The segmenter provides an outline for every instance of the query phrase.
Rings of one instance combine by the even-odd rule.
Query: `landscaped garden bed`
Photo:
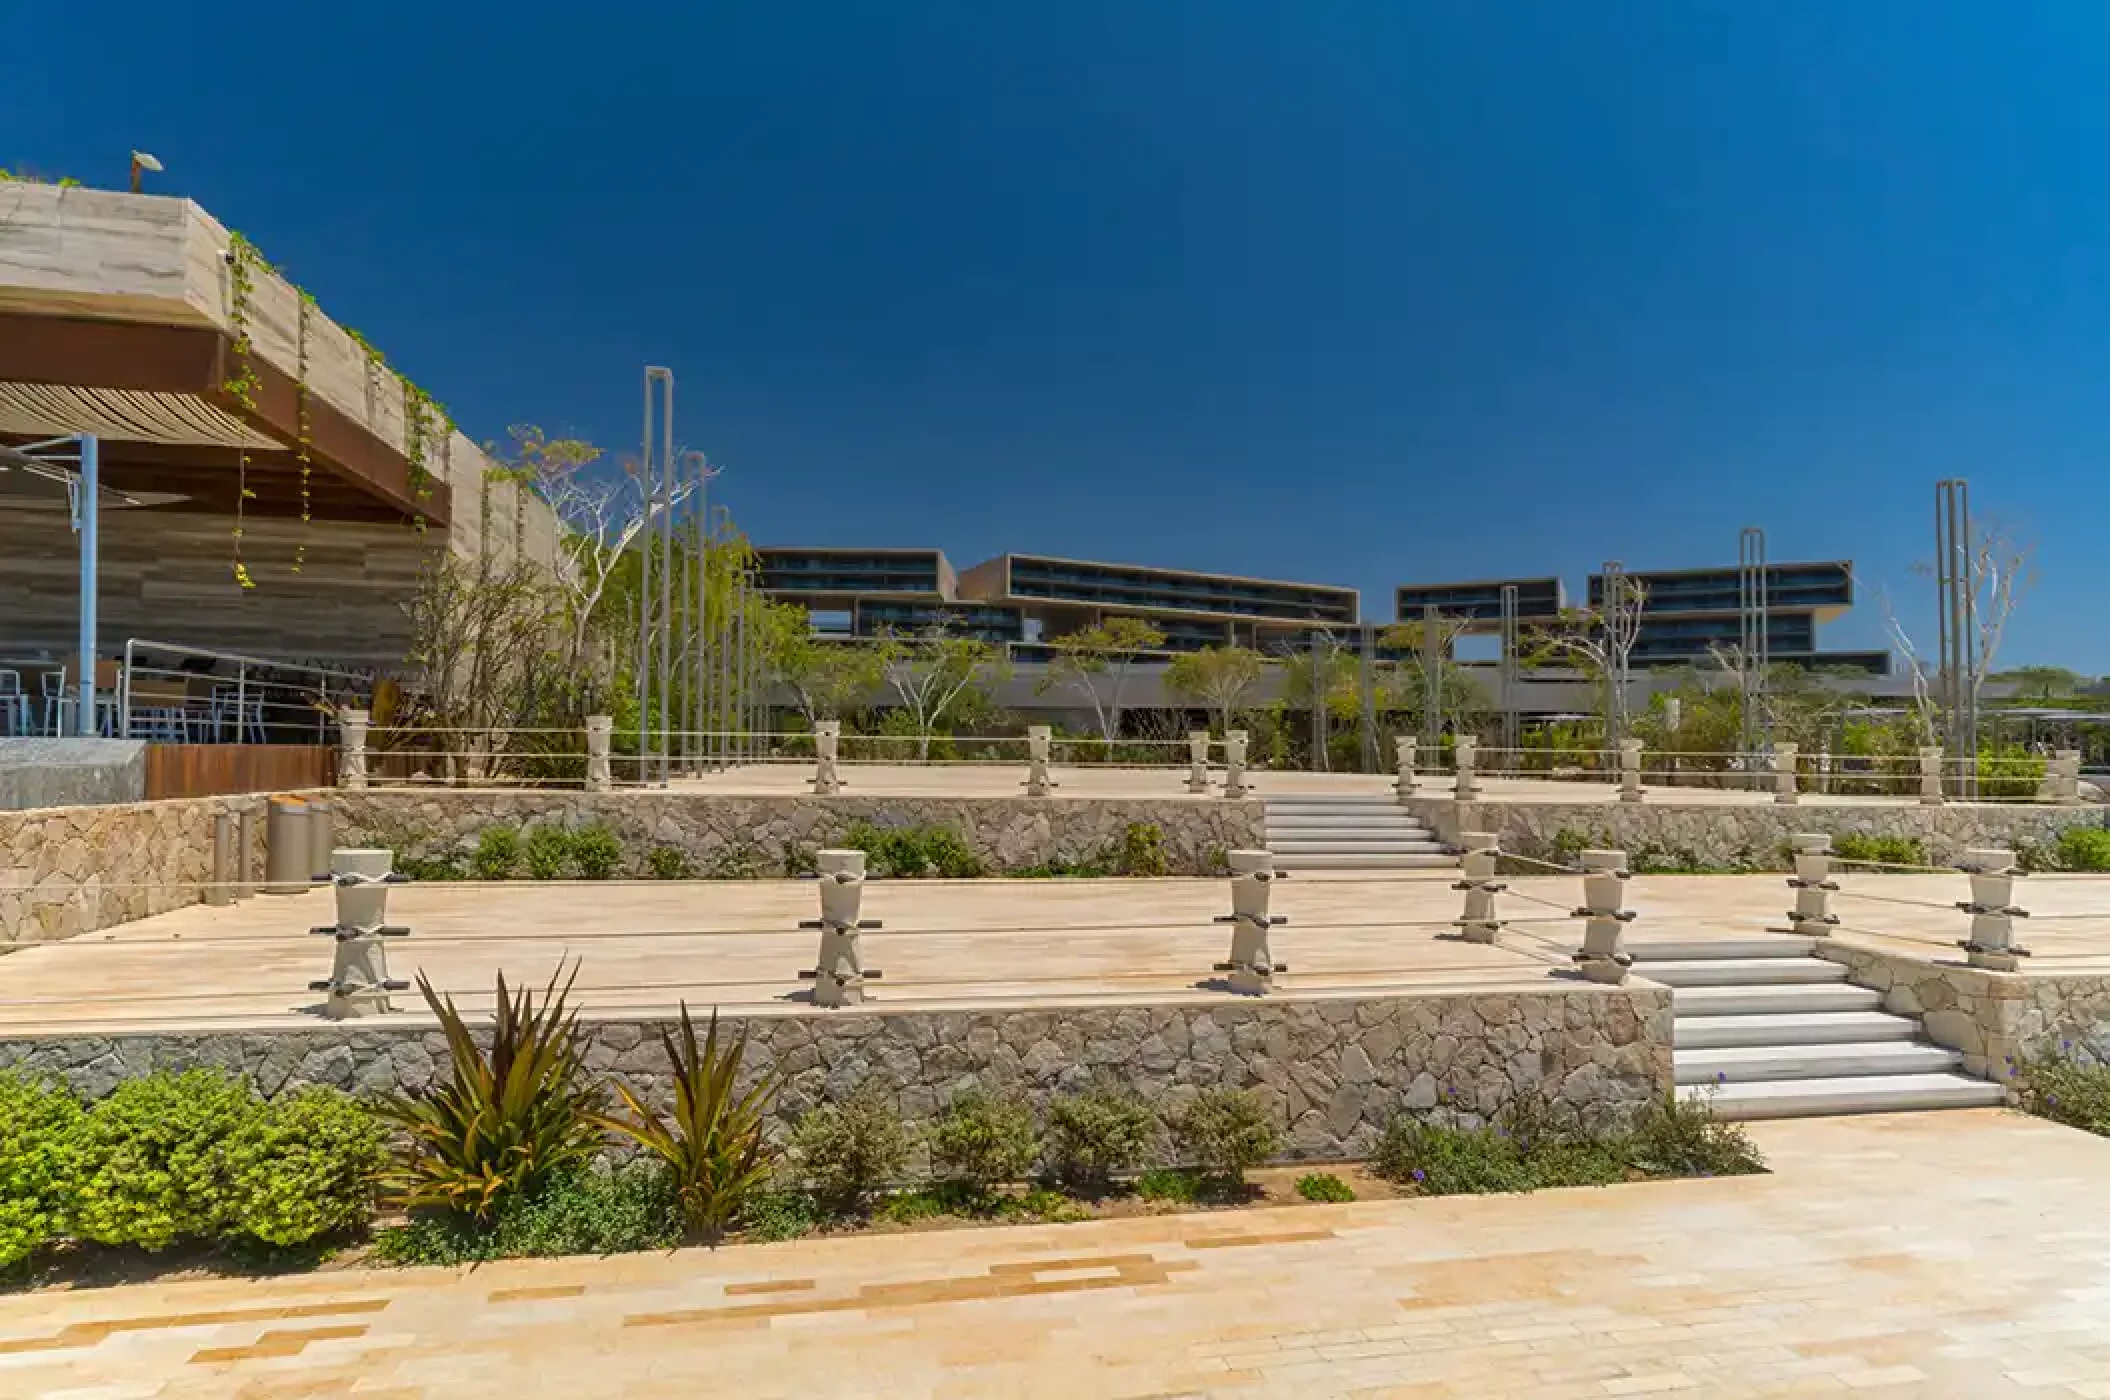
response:
[[[450,1072],[420,1093],[362,1102],[328,1089],[303,1089],[267,1102],[242,1081],[209,1069],[134,1078],[91,1106],[20,1074],[0,1074],[0,1271],[19,1286],[77,1285],[213,1272],[428,1263],[635,1250],[841,1232],[902,1230],[1403,1196],[1515,1191],[1762,1170],[1759,1155],[1739,1128],[1715,1120],[1702,1098],[1659,1101],[1622,1132],[1587,1135],[1557,1121],[1546,1100],[1525,1095],[1483,1122],[1445,1107],[1393,1119],[1364,1163],[1275,1166],[1286,1142],[1276,1111],[1258,1093],[1213,1087],[1152,1104],[1113,1078],[1098,1079],[1035,1110],[1023,1098],[972,1088],[956,1093],[925,1130],[913,1133],[873,1082],[807,1111],[782,1143],[765,1131],[780,1085],[768,1067],[743,1066],[747,1045],[687,1016],[662,1037],[664,1096],[588,1071],[563,982],[536,997],[501,983],[494,1025],[474,1033],[448,1000],[420,984],[450,1040]]]

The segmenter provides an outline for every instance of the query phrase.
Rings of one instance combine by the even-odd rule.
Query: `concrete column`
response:
[[[861,900],[866,877],[866,853],[853,850],[822,850],[817,855],[821,918],[800,922],[800,928],[818,930],[821,936],[816,968],[799,976],[814,983],[812,1002],[821,1007],[840,1007],[864,1003],[866,981],[881,978],[881,971],[864,967],[859,936],[861,931],[883,927],[879,921],[861,919]]]
[[[1574,913],[1585,920],[1582,949],[1573,956],[1585,978],[1594,982],[1617,984],[1625,982],[1633,959],[1623,947],[1624,927],[1634,919],[1633,912],[1623,908],[1624,882],[1630,879],[1626,852],[1615,850],[1585,850],[1579,855],[1583,870],[1584,902]]]
[[[1227,974],[1228,987],[1235,993],[1258,996],[1274,989],[1274,974],[1288,969],[1274,960],[1269,939],[1273,927],[1286,923],[1286,917],[1270,913],[1272,882],[1284,877],[1275,871],[1273,853],[1263,850],[1235,850],[1228,853],[1233,913],[1217,917],[1216,922],[1232,924],[1232,939],[1229,959],[1214,969]]]
[[[330,978],[309,984],[309,990],[327,993],[323,1013],[329,1019],[340,1020],[388,1013],[393,1010],[391,994],[408,989],[406,983],[388,976],[386,940],[407,936],[408,928],[388,924],[386,903],[389,886],[402,880],[392,873],[392,853],[388,850],[341,848],[331,853],[330,864],[336,907],[334,924],[312,928],[312,933],[333,938],[333,970]]]
[[[606,792],[612,790],[612,740],[613,718],[607,715],[591,715],[586,718],[585,725],[587,751],[586,788],[587,792]]]
[[[1400,798],[1413,796],[1417,787],[1415,770],[1418,753],[1418,737],[1410,734],[1395,735],[1396,784],[1395,791]]]
[[[1246,760],[1249,737],[1247,731],[1238,729],[1229,731],[1224,742],[1226,769],[1225,784],[1221,795],[1228,799],[1243,799],[1250,792],[1245,781]]]
[[[1481,794],[1476,770],[1477,750],[1477,738],[1469,735],[1459,735],[1455,741],[1454,753],[1456,770],[1454,794],[1457,801],[1476,800]]]
[[[1030,726],[1027,731],[1029,772],[1024,784],[1028,797],[1047,797],[1057,785],[1051,777],[1052,729],[1048,726]]]
[[[1794,743],[1775,743],[1772,758],[1774,773],[1774,803],[1782,805],[1796,805],[1799,801],[1797,778],[1798,748]]]
[[[1939,746],[1922,746],[1918,750],[1919,776],[1919,800],[1922,805],[1942,805],[1944,801],[1942,765],[1943,751]]]
[[[837,794],[843,786],[838,767],[841,730],[840,721],[818,721],[813,729],[816,752],[816,768],[813,780],[814,795],[829,796]]]
[[[338,780],[341,787],[353,790],[364,790],[368,785],[367,749],[370,724],[370,713],[364,709],[349,708],[339,711],[340,737],[339,769]]]
[[[1795,894],[1795,908],[1788,913],[1791,933],[1821,937],[1839,922],[1830,909],[1828,897],[1840,887],[1831,878],[1832,866],[1831,838],[1825,833],[1798,833],[1791,838],[1794,874],[1786,881]]]
[[[2011,973],[2019,969],[2019,959],[2028,956],[2030,951],[2014,942],[2014,920],[2027,914],[2013,902],[2014,882],[2018,872],[2014,851],[1996,848],[1968,849],[1960,868],[1969,874],[1970,900],[1958,906],[1972,917],[1970,938],[1958,942],[1967,953],[1970,966]]]
[[[1642,777],[1644,742],[1638,739],[1625,739],[1620,741],[1619,755],[1620,787],[1620,801],[1630,803],[1640,803],[1644,797]]]
[[[1191,794],[1206,795],[1209,790],[1208,763],[1210,736],[1206,731],[1191,731],[1187,737],[1189,751],[1190,769],[1186,788]]]
[[[1495,943],[1503,923],[1495,912],[1495,898],[1507,885],[1495,878],[1500,855],[1498,839],[1494,833],[1469,831],[1460,833],[1462,878],[1452,887],[1464,893],[1464,907],[1457,925],[1463,941],[1485,944]]]

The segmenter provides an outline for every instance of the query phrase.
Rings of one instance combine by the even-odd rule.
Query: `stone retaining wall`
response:
[[[1228,1004],[922,1012],[872,1009],[727,1019],[720,1030],[751,1032],[750,1065],[778,1065],[787,1077],[773,1126],[783,1132],[803,1110],[876,1079],[912,1126],[927,1123],[946,1100],[969,1087],[1022,1091],[1040,1108],[1054,1092],[1082,1088],[1101,1072],[1132,1086],[1163,1109],[1174,1109],[1204,1086],[1255,1088],[1281,1116],[1293,1158],[1361,1157],[1396,1111],[1447,1106],[1465,1115],[1487,1116],[1522,1090],[1546,1093],[1560,1118],[1594,1128],[1612,1127],[1671,1090],[1671,1000],[1664,988],[1558,985],[1542,991],[1234,1001]],[[370,1092],[423,1087],[446,1065],[446,1041],[428,1019],[397,1020],[279,1032],[195,1032],[0,1040],[0,1065],[56,1074],[94,1098],[132,1074],[208,1065],[248,1074],[268,1093],[310,1082]],[[659,1020],[585,1022],[588,1066],[620,1077],[664,1101],[667,1089]]]
[[[2110,1063],[2110,976],[1995,972],[1965,966],[1961,954],[1944,955],[1941,962],[1829,938],[1818,947],[1820,956],[1848,967],[1850,982],[1882,992],[1886,1011],[1919,1018],[1929,1039],[1962,1053],[1968,1073],[2004,1082],[2016,1065],[2038,1056],[2068,1055]]]
[[[60,939],[183,907],[202,899],[195,882],[212,880],[213,819],[221,813],[252,809],[253,865],[262,871],[263,797],[215,797],[0,812],[0,943]]]
[[[1639,870],[1656,863],[1680,868],[1787,869],[1786,852],[1791,835],[1801,831],[1911,838],[1922,842],[1931,860],[1956,861],[1967,848],[1986,846],[2020,849],[2051,846],[2066,827],[2104,825],[2103,808],[2018,805],[1872,806],[1681,803],[1653,792],[1643,803],[1454,802],[1448,799],[1409,799],[1407,805],[1449,842],[1464,829],[1495,832],[1506,851],[1545,860],[1582,847],[1625,849]]]
[[[698,875],[755,878],[793,873],[799,855],[838,842],[857,821],[880,826],[939,825],[958,831],[991,874],[1016,871],[1056,861],[1084,862],[1117,847],[1130,823],[1149,823],[1161,829],[1169,874],[1198,876],[1220,870],[1222,852],[1264,842],[1263,808],[1258,800],[951,798],[891,796],[777,797],[655,792],[580,793],[576,792],[394,789],[333,793],[341,837],[390,847],[424,859],[473,850],[478,833],[493,824],[602,823],[623,843],[626,876],[648,875],[647,857],[656,845],[678,849]]]

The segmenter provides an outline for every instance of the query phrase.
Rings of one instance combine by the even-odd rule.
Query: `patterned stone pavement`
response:
[[[55,1399],[360,1397],[381,1400],[499,1396],[1249,1397],[1386,1396],[1502,1397],[1840,1395],[2110,1397],[2110,1141],[1994,1110],[1761,1125],[1774,1175],[1479,1198],[1155,1217],[1077,1225],[850,1238],[607,1259],[521,1262],[464,1271],[351,1272],[274,1281],[197,1283],[0,1298],[0,1395]]]

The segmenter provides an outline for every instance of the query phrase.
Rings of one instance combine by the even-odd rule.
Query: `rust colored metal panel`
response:
[[[149,744],[146,749],[145,798],[150,800],[306,790],[334,785],[336,766],[335,747],[284,745],[189,745]]]

